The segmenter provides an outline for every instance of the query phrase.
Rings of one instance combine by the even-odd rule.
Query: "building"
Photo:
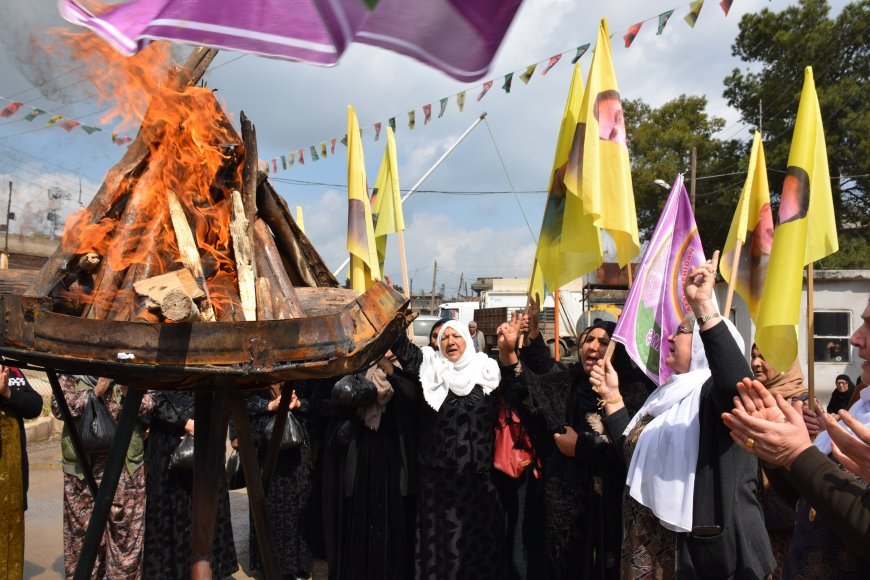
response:
[[[439,293],[435,294],[434,301],[431,293],[415,293],[410,295],[410,309],[423,315],[437,315],[438,311],[438,307],[443,301],[443,294]]]

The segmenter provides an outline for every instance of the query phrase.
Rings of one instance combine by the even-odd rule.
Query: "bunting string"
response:
[[[516,71],[509,72],[501,76],[501,90],[510,95],[515,75],[526,85],[531,81],[538,66],[541,65],[542,69],[539,76],[544,77],[560,62],[563,56],[571,55],[572,66],[590,51],[591,43],[586,43],[552,56],[545,60],[530,64]],[[705,0],[694,0],[685,4],[639,21],[629,27],[622,36],[625,48],[630,48],[639,34],[644,23],[654,21],[657,27],[654,35],[661,36],[675,11],[689,9],[683,19],[690,28],[694,28],[700,15]],[[488,80],[480,84],[469,87],[453,95],[438,99],[439,107],[437,118],[441,119],[447,110],[449,101],[455,100],[459,113],[463,113],[467,92],[476,92],[475,101],[480,102],[485,98],[495,84],[495,80]],[[432,104],[434,100],[419,107],[423,112],[423,125],[429,125],[432,120]],[[381,133],[382,123],[380,121],[360,129],[363,134],[373,128],[374,141],[378,141]],[[719,4],[725,16],[728,16],[733,0],[722,0]],[[407,113],[409,130],[415,129],[415,109]],[[396,116],[388,118],[387,124],[396,132]],[[346,134],[340,142],[346,145]],[[267,162],[262,164],[268,169],[271,164]],[[288,167],[293,167],[292,155]],[[319,158],[312,154],[312,158],[315,162]],[[611,39],[618,34],[613,32]],[[299,149],[300,158],[303,150]],[[315,153],[312,145],[311,153]],[[336,139],[332,139],[333,145]]]

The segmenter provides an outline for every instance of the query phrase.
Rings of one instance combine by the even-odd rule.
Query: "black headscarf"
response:
[[[839,410],[848,408],[848,404],[855,390],[855,386],[851,379],[846,374],[841,374],[836,377],[835,381],[845,380],[849,386],[846,392],[842,392],[836,389],[833,392],[827,408],[828,413],[837,413]]]

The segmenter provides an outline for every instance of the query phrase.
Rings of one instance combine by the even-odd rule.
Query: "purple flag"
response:
[[[706,261],[682,175],[678,175],[647,247],[613,334],[613,339],[625,345],[628,355],[658,386],[666,383],[672,372],[665,363],[663,353],[668,353],[667,337],[673,334],[691,311],[683,292],[684,279],[690,269]]]
[[[361,42],[394,51],[428,64],[461,81],[471,82],[484,76],[523,0],[380,0],[372,10],[359,0],[259,0],[131,0],[110,7],[98,15],[91,13],[78,0],[60,0],[60,14],[70,22],[90,28],[124,54],[132,55],[154,40],[164,40],[240,51],[325,65],[336,64],[351,42]]]

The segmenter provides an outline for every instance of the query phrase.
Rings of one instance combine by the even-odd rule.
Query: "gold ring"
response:
[[[748,437],[746,441],[746,446],[751,449],[754,448],[755,444],[755,440],[753,438],[749,437]]]

